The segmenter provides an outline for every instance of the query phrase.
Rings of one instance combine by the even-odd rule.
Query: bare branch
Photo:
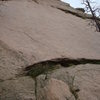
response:
[[[85,9],[87,13],[91,13],[92,14],[92,18],[93,22],[92,20],[90,24],[91,26],[95,26],[97,31],[100,32],[100,20],[97,19],[100,19],[96,17],[100,17],[100,8],[96,7],[96,5],[92,7],[91,4],[94,4],[92,3],[97,4],[91,0],[83,0],[82,4],[86,5],[85,6]],[[94,23],[95,21],[95,25]],[[92,23],[92,24],[91,25],[91,23]]]

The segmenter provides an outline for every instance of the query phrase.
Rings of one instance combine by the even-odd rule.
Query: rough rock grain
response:
[[[25,68],[38,62],[49,60],[55,58],[71,58],[75,59],[79,58],[92,59],[100,59],[100,32],[95,32],[95,28],[88,25],[90,19],[84,19],[81,17],[90,17],[82,12],[78,11],[73,8],[68,4],[63,3],[58,0],[8,0],[6,1],[0,1],[0,100],[57,100],[68,100],[66,99],[73,100],[77,99],[84,100],[100,100],[100,78],[99,80],[100,74],[100,65],[94,64],[81,65],[73,67],[67,68],[62,68],[55,70],[51,73],[45,73],[39,76],[34,79],[26,75]],[[78,74],[75,73],[78,71]],[[73,85],[73,80],[74,80],[74,84]],[[75,80],[74,79],[75,75]]]

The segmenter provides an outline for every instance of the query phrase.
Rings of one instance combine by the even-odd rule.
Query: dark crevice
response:
[[[39,4],[38,0],[31,0],[33,1],[38,4]]]
[[[37,80],[38,79],[34,78],[35,84],[35,96],[36,100],[37,100]]]
[[[26,66],[25,72],[26,70],[26,75],[33,76],[31,77],[36,77],[41,74],[44,74],[50,71],[57,69],[61,67],[69,67],[73,65],[86,64],[100,64],[100,60],[98,59],[86,59],[82,58],[80,59],[76,59],[62,58],[55,58],[57,59],[53,59],[39,62],[34,64],[27,67]]]
[[[69,10],[67,10],[60,8],[56,8],[66,13],[70,13],[70,14],[74,15],[83,19],[91,19],[93,17],[89,17],[85,16],[85,13],[81,14],[80,14],[76,12],[76,13]]]
[[[66,13],[70,13],[70,14],[74,15],[83,19],[92,19],[93,21],[93,19],[92,15],[88,14],[83,12],[83,13],[74,12],[66,9],[63,9],[58,7],[56,8]],[[99,21],[100,21],[100,18],[98,17],[95,18]],[[77,10],[77,9],[76,8],[76,10]]]
[[[69,76],[70,80],[69,78],[68,86],[69,84],[70,91],[73,95],[75,99],[75,100],[79,100],[78,92],[81,90],[78,88],[74,88],[76,87],[74,83],[75,81],[75,76]]]

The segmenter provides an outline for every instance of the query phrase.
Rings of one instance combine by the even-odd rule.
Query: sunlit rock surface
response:
[[[94,64],[80,65],[73,67],[75,68],[70,67],[65,69],[61,67],[57,73],[55,69],[50,75],[46,75],[46,80],[44,74],[39,75],[35,79],[30,77],[25,74],[25,68],[38,62],[52,59],[61,58],[71,58],[76,59],[80,58],[91,59],[100,59],[100,33],[95,31],[95,28],[88,25],[90,21],[86,17],[90,18],[91,16],[84,13],[80,11],[78,11],[73,8],[68,4],[63,3],[58,0],[9,0],[5,1],[0,1],[0,100],[73,100],[77,99],[84,100],[100,100],[100,79],[99,81],[100,73],[100,65]],[[73,90],[71,90],[68,81],[67,81],[72,74],[75,76],[75,85],[78,85],[78,90],[76,87],[72,87]],[[76,75],[75,72],[79,70],[83,70],[85,71],[79,71],[81,74]],[[66,70],[68,72],[62,72]],[[42,83],[43,87],[40,87]],[[86,72],[85,69],[86,67]]]

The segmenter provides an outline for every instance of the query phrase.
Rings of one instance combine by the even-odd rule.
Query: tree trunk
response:
[[[87,3],[92,15],[93,19],[94,20],[96,24],[97,30],[98,31],[100,32],[100,23],[97,19],[93,10],[92,9],[90,4],[88,0],[86,0]]]

